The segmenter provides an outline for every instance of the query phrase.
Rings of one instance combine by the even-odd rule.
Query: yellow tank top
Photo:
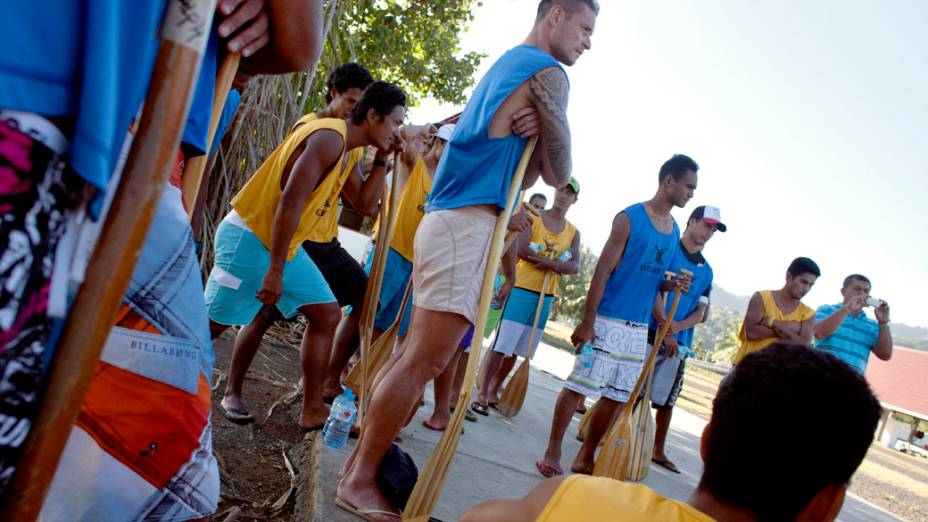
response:
[[[579,520],[629,522],[714,522],[713,518],[682,502],[663,497],[644,485],[622,482],[608,478],[573,475],[562,482],[538,518],[536,522],[573,522]]]
[[[556,259],[571,247],[576,229],[570,221],[566,221],[564,229],[558,233],[551,232],[545,226],[542,218],[538,217],[533,220],[531,241],[542,247],[541,255],[551,258]],[[520,258],[516,264],[515,287],[535,292],[540,292],[545,272],[536,268],[530,263]],[[548,286],[545,291],[546,295],[555,295],[560,275],[552,273],[549,279]]]
[[[338,210],[325,213],[310,233],[306,240],[319,243],[328,243],[333,241],[338,235]],[[347,159],[343,161],[343,167],[339,175],[341,179],[341,186],[345,183],[357,164],[361,161],[365,153],[365,147],[358,147],[349,151]],[[309,113],[300,118],[291,129],[291,133],[299,126],[319,119],[315,113]]]
[[[276,148],[239,192],[232,200],[231,204],[251,230],[269,250],[271,249],[273,224],[278,205],[282,194],[281,181],[282,174],[290,157],[300,144],[314,132],[325,129],[337,131],[346,141],[346,121],[337,119],[318,119],[303,125],[293,132]],[[292,259],[302,242],[306,240],[327,214],[336,212],[338,199],[345,179],[338,173],[344,157],[343,147],[337,165],[326,173],[308,199],[302,211],[299,222],[288,248],[287,259]]]
[[[422,157],[418,155],[415,164],[399,198],[397,205],[398,206],[390,246],[408,261],[413,262],[413,246],[416,231],[424,215],[426,202],[432,188],[432,180]]]
[[[773,291],[768,290],[759,292],[763,302],[765,317],[773,317],[780,321],[794,321],[799,322],[809,320],[815,315],[815,311],[810,307],[800,302],[796,309],[789,314],[785,314],[779,309],[774,300]],[[771,344],[779,339],[778,337],[773,337],[755,340],[748,340],[745,331],[743,322],[740,333],[741,346],[732,360],[733,364],[738,364],[746,355],[762,349]]]

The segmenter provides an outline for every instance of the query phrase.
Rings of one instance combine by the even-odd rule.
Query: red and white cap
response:
[[[716,207],[712,206],[704,205],[694,209],[690,216],[690,219],[700,219],[705,222],[715,225],[717,230],[721,232],[726,232],[727,227],[721,220],[720,210]]]

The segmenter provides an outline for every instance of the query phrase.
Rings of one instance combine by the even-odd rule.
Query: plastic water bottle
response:
[[[580,352],[578,356],[578,360],[582,365],[584,369],[588,369],[592,366],[594,358],[593,347],[589,342],[582,347]]]
[[[573,252],[572,247],[570,247],[559,256],[559,261],[562,262],[566,262],[571,260],[573,256]]]
[[[533,242],[529,242],[529,247],[534,251],[539,254],[544,250],[544,246],[539,243]]]
[[[343,394],[337,397],[333,402],[328,419],[323,430],[323,441],[325,445],[335,448],[342,448],[346,443],[357,413],[357,408],[354,402],[355,398],[351,389],[345,388]]]

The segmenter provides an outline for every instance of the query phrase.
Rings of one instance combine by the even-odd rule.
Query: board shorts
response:
[[[0,246],[0,380],[0,424],[3,428],[0,438],[0,493],[12,475],[22,447],[38,409],[41,389],[61,320],[51,316],[50,294],[66,294],[68,277],[54,277],[54,267],[60,264],[58,245],[64,239],[70,218],[81,199],[77,196],[85,183],[69,168],[66,160],[71,145],[63,133],[50,121],[36,114],[17,111],[0,110]],[[62,308],[66,308],[66,300],[61,298]]]
[[[644,361],[648,353],[647,333],[649,325],[597,315],[594,324],[594,332],[592,364],[586,367],[578,355],[572,371],[565,382],[566,388],[594,399],[601,397],[623,403],[627,402],[641,373]]]
[[[414,242],[413,285],[415,289],[414,304],[419,308],[461,315],[473,324],[476,319],[484,275],[487,265],[488,251],[497,220],[497,215],[475,207],[463,207],[453,209],[428,212],[421,221]]]
[[[506,356],[518,355],[527,358],[529,353],[534,354],[541,340],[553,300],[553,296],[545,296],[532,347],[528,347],[540,293],[520,288],[514,288],[510,294],[503,311],[499,328],[493,346],[493,350]]]
[[[678,357],[669,358],[660,353],[656,357],[654,373],[650,397],[653,407],[674,407],[682,389],[685,369],[685,360]]]
[[[234,209],[220,224],[216,232],[215,243],[215,260],[206,285],[205,295],[209,317],[212,321],[224,325],[245,325],[251,323],[264,304],[256,297],[271,262],[271,253],[255,234],[248,229]],[[336,302],[336,298],[321,272],[303,249],[297,249],[294,257],[285,263],[283,273],[283,291],[275,306],[286,319],[298,314],[298,309],[304,305]]]

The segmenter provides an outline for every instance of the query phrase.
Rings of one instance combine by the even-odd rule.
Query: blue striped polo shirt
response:
[[[815,347],[828,351],[850,365],[861,373],[865,372],[872,348],[876,344],[879,334],[879,324],[868,316],[862,311],[855,316],[847,315],[836,331],[828,337],[815,341]],[[843,304],[823,305],[816,310],[816,322],[824,320],[839,310]]]

